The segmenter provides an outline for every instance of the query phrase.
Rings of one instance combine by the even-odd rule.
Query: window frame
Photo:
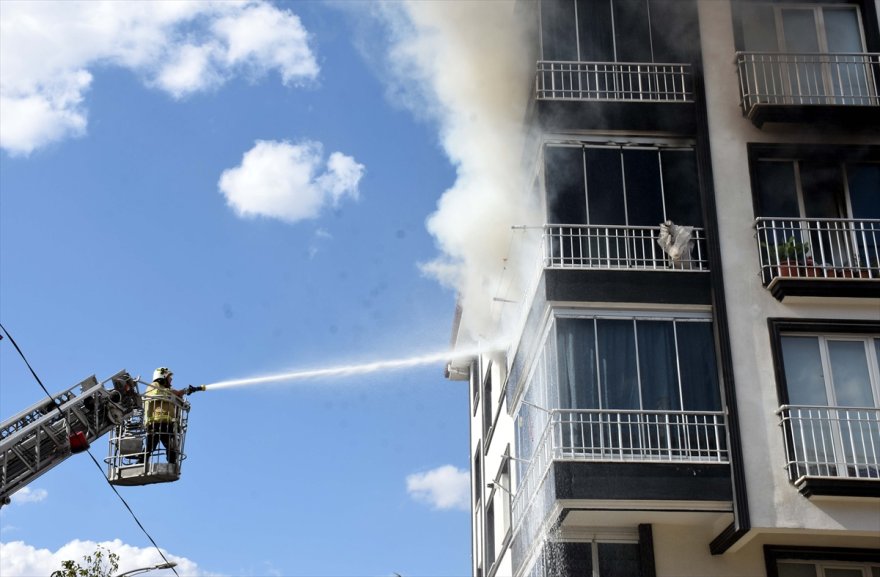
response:
[[[880,47],[880,29],[877,24],[878,8],[874,0],[826,0],[822,1],[796,0],[778,0],[774,2],[764,0],[746,2],[736,2],[732,3],[734,28],[734,38],[736,50],[745,50],[744,37],[744,22],[742,11],[743,5],[759,3],[783,7],[787,6],[800,7],[826,7],[833,8],[843,6],[854,6],[858,14],[863,49],[867,52],[877,52]],[[777,46],[780,38],[777,35]]]
[[[863,567],[870,567],[874,565],[880,565],[880,550],[876,549],[811,547],[805,546],[790,546],[764,545],[763,550],[767,577],[779,577],[778,561],[794,561],[813,562],[819,564],[831,564],[836,563],[859,564]]]
[[[860,163],[869,164],[880,163],[880,145],[850,146],[818,145],[814,144],[802,145],[780,145],[749,143],[747,147],[754,214],[756,218],[761,217],[773,217],[782,215],[765,214],[760,192],[761,186],[758,168],[760,162],[791,162],[797,167],[802,163],[817,160],[834,160],[841,167],[842,182],[846,214],[843,218],[852,218],[852,206],[849,187],[849,177],[846,169],[847,165]],[[799,218],[803,218],[805,213],[801,178],[799,169],[795,174],[795,181],[799,212]]]
[[[768,322],[771,344],[771,354],[774,366],[777,394],[780,406],[790,404],[787,384],[784,369],[784,364],[781,338],[786,335],[825,336],[840,336],[851,335],[866,338],[873,337],[880,338],[880,322],[856,320],[848,321],[825,319],[795,319],[770,317]],[[875,396],[875,401],[880,401],[880,397],[877,396],[880,391],[874,388]]]
[[[654,224],[658,225],[668,219],[672,199],[668,198],[666,176],[663,161],[663,152],[687,152],[692,154],[695,169],[693,191],[697,195],[689,201],[694,202],[693,211],[700,222],[680,222],[675,224],[699,227],[704,227],[702,207],[703,200],[700,195],[699,170],[696,144],[689,141],[637,141],[605,139],[601,141],[582,140],[577,142],[554,140],[547,140],[542,144],[541,161],[542,186],[543,192],[542,197],[545,207],[545,213],[549,224],[562,224],[596,226],[632,226],[629,203],[639,197],[628,195],[626,190],[627,172],[624,156],[625,151],[647,151],[656,153],[658,182],[656,183],[660,194],[659,202],[662,208],[662,220]],[[564,148],[580,150],[584,210],[586,214],[585,222],[549,222],[551,209],[550,196],[551,194],[546,153],[548,148]],[[618,151],[621,185],[620,189],[612,191],[619,199],[623,207],[623,222],[596,222],[590,207],[591,202],[609,195],[608,191],[594,192],[591,198],[588,172],[587,149],[609,150]]]
[[[678,323],[688,323],[695,322],[708,324],[714,337],[714,320],[710,313],[694,313],[672,312],[666,315],[655,311],[650,312],[622,311],[615,313],[599,311],[589,313],[581,311],[558,311],[553,317],[551,337],[554,341],[555,359],[557,366],[561,358],[557,320],[562,319],[589,320],[593,322],[594,339],[598,339],[597,320],[616,320],[631,321],[636,359],[636,372],[639,407],[631,410],[656,410],[644,408],[643,368],[640,366],[637,321],[672,322],[675,344],[675,367],[676,389],[678,396],[678,409],[661,409],[673,412],[695,410],[684,408],[684,391],[682,376]],[[708,410],[718,411],[723,410],[724,402],[721,390],[721,377],[719,369],[719,354],[715,346],[715,364],[718,408]],[[596,384],[599,397],[599,410],[619,410],[605,405],[602,396],[603,384],[600,379]],[[550,392],[558,407],[551,408],[566,409],[572,408],[561,406],[561,391]],[[597,341],[595,354],[599,354]]]
[[[768,318],[771,355],[773,361],[779,407],[790,405],[790,400],[784,365],[782,345],[782,337],[788,335],[816,335],[836,337],[856,336],[865,339],[871,338],[880,339],[880,322],[857,320],[802,319]],[[804,473],[788,471],[789,480],[803,496],[808,498],[819,495],[839,497],[876,497],[878,477],[829,474],[820,468],[814,474],[808,471]],[[783,440],[789,455],[795,449],[791,435],[782,430]],[[872,391],[877,408],[880,408],[880,399],[874,386],[878,383],[872,382]],[[829,413],[835,414],[844,409],[836,406],[829,406]],[[833,428],[828,431],[833,440],[841,432]],[[880,380],[880,374],[875,373],[871,378]],[[880,365],[880,358],[875,361]]]

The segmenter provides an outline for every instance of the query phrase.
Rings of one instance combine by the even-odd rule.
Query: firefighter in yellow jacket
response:
[[[153,381],[146,392],[144,400],[145,424],[147,436],[146,453],[146,460],[149,460],[151,454],[156,448],[160,441],[167,451],[167,459],[169,463],[176,464],[178,459],[177,426],[182,396],[188,391],[184,389],[176,390],[171,387],[173,375],[172,371],[166,367],[160,367],[153,372]]]

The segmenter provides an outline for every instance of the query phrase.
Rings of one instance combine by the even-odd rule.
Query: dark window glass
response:
[[[819,45],[816,26],[815,14],[812,8],[806,9],[797,8],[795,9],[783,9],[781,13],[784,37],[785,51],[800,53],[819,53]]]
[[[815,564],[809,563],[792,563],[780,561],[777,565],[778,577],[816,577],[817,571]]]
[[[650,35],[647,0],[614,0],[614,9],[613,14],[615,35],[617,46],[616,62],[652,62],[652,56],[650,42]]]
[[[697,23],[696,3],[664,0],[649,0],[649,9],[651,24],[651,39],[653,50],[653,62],[668,63],[687,63],[695,61],[698,55],[699,39],[699,27]]]
[[[742,26],[744,50],[758,52],[775,52],[780,48],[776,33],[775,17],[772,5],[766,3],[748,2],[741,2],[736,5],[740,11]]]
[[[486,551],[486,564],[487,568],[491,568],[495,560],[495,526],[494,501],[491,500],[486,511],[485,527]]]
[[[785,378],[788,394],[788,404],[799,405],[824,406],[828,404],[827,394],[825,386],[825,378],[820,353],[818,337],[782,336],[781,341]]]
[[[658,154],[656,150],[623,150],[626,203],[628,218],[628,224],[632,226],[656,226],[664,221],[663,200]]]
[[[858,18],[857,10],[849,7],[838,9],[823,6],[823,18],[825,26],[826,40],[829,53],[852,53],[864,51]]]
[[[577,60],[577,49],[575,19],[575,0],[562,0],[550,2],[540,2],[542,35],[542,51],[544,60],[554,60],[573,61]]]
[[[483,391],[483,430],[485,435],[489,430],[493,423],[492,381],[491,369],[485,377]]]
[[[800,174],[804,203],[804,217],[809,218],[840,218],[845,214],[842,209],[841,202],[843,195],[841,170],[839,165],[814,161],[800,162]]]
[[[594,327],[592,321],[576,319],[561,319],[557,319],[560,399],[560,408],[583,409],[591,409],[600,408],[596,372],[596,357]]]
[[[794,163],[790,162],[759,161],[756,168],[758,195],[761,208],[761,216],[787,218],[796,218],[800,216],[795,179]]]
[[[587,222],[586,192],[584,186],[583,152],[581,148],[547,146],[545,150],[545,184],[547,193],[548,213],[549,224],[583,224]]]
[[[678,388],[676,349],[673,323],[666,321],[637,321],[639,367],[642,385],[642,408],[646,410],[680,410]]]
[[[847,164],[847,173],[853,219],[880,219],[880,164],[876,163]]]
[[[598,543],[599,567],[599,575],[602,577],[631,577],[640,575],[639,552],[638,544]]]
[[[717,377],[713,335],[711,324],[704,322],[678,322],[676,326],[678,337],[678,347],[683,406],[683,410],[704,411],[716,411],[721,409],[719,388]]]
[[[675,151],[671,150],[665,150],[660,153],[661,158],[667,219],[679,224],[702,227],[702,217],[696,161],[694,152],[690,150]]]
[[[588,216],[590,224],[626,224],[626,214],[623,193],[623,178],[620,159],[620,151],[615,149],[586,148],[587,191],[589,200]]]
[[[596,321],[597,327],[600,381],[603,407],[610,409],[639,409],[639,397],[633,325],[631,320],[618,320],[600,319]]]
[[[482,480],[480,447],[477,447],[476,453],[474,456],[472,474],[474,485],[474,498],[475,502],[479,502],[482,495]]]
[[[614,44],[613,31],[611,27],[611,0],[579,0],[577,5],[581,60],[587,62],[603,62],[614,61]]]

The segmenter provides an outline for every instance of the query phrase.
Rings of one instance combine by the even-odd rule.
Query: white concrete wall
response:
[[[471,465],[478,446],[483,454],[483,481],[479,489],[484,500],[489,497],[491,490],[487,485],[495,480],[504,462],[505,451],[509,445],[511,455],[515,454],[514,439],[515,430],[512,417],[508,413],[503,390],[506,377],[506,361],[497,356],[491,364],[492,378],[492,398],[488,400],[492,404],[493,415],[497,415],[495,427],[488,445],[483,438],[483,403],[487,401],[483,397],[482,385],[490,359],[484,354],[477,365],[479,374],[472,379],[471,387],[476,386],[480,387],[480,400],[475,414],[471,404],[471,439],[470,445]],[[497,577],[512,576],[512,564],[509,550],[501,547],[504,537],[504,525],[502,509],[503,489],[495,489],[495,531],[496,541],[495,550],[498,567],[496,573]],[[483,551],[482,546],[478,546],[476,540],[484,537],[474,534],[472,543],[475,560],[478,553]],[[510,463],[511,476],[509,482],[513,482],[515,467]],[[484,574],[488,573],[489,569],[484,562]],[[471,389],[471,403],[473,402],[473,389]],[[506,487],[513,492],[514,487]]]
[[[735,53],[730,1],[726,0],[700,0],[699,6],[712,163],[730,333],[751,520],[753,528],[807,528],[819,530],[859,530],[880,532],[880,510],[876,502],[812,501],[802,497],[789,482],[783,466],[785,461],[783,439],[776,411],[779,406],[767,322],[768,317],[841,319],[880,319],[880,299],[788,299],[783,303],[777,302],[761,284],[758,257],[753,227],[754,217],[746,144],[751,142],[810,143],[880,143],[878,136],[865,133],[857,136],[845,131],[838,132],[807,125],[775,126],[767,124],[761,131],[742,115],[739,105],[738,80],[734,63]]]

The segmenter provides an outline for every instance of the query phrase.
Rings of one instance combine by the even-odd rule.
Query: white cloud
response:
[[[64,545],[56,551],[37,548],[21,541],[14,541],[0,544],[0,575],[11,577],[46,575],[61,568],[61,563],[65,560],[73,560],[81,564],[83,556],[93,554],[99,545],[120,557],[119,573],[164,562],[155,548],[142,548],[126,544],[117,539],[112,541],[96,542],[88,540],[74,540]],[[196,563],[186,558],[170,554],[162,550],[167,560],[177,563],[176,569],[179,574],[191,577],[206,576],[210,574],[199,569]],[[174,574],[170,570],[151,572],[156,577],[167,577]]]
[[[34,489],[29,487],[24,487],[11,496],[11,502],[15,504],[35,503],[43,501],[48,497],[48,492],[44,489],[38,488]]]
[[[309,45],[308,34],[297,15],[286,8],[276,7],[263,0],[193,2],[184,0],[158,2],[68,1],[0,2],[0,117],[0,147],[12,154],[27,154],[50,143],[86,133],[87,117],[84,101],[92,79],[91,71],[100,66],[118,66],[137,73],[145,82],[178,98],[217,86],[239,73],[253,77],[277,70],[285,86],[302,84],[315,79],[320,69]]]
[[[451,465],[444,465],[429,471],[408,475],[406,481],[408,493],[416,500],[430,504],[433,508],[442,510],[451,509],[469,510],[469,471],[459,469]]]
[[[281,220],[292,223],[317,217],[326,205],[331,204],[335,206],[346,196],[356,200],[359,195],[358,186],[364,172],[364,167],[352,158],[338,152],[332,153],[322,174],[323,148],[319,142],[307,141],[295,144],[285,141],[257,141],[254,147],[245,153],[239,166],[224,170],[217,185],[229,204],[240,217],[262,216]]]

